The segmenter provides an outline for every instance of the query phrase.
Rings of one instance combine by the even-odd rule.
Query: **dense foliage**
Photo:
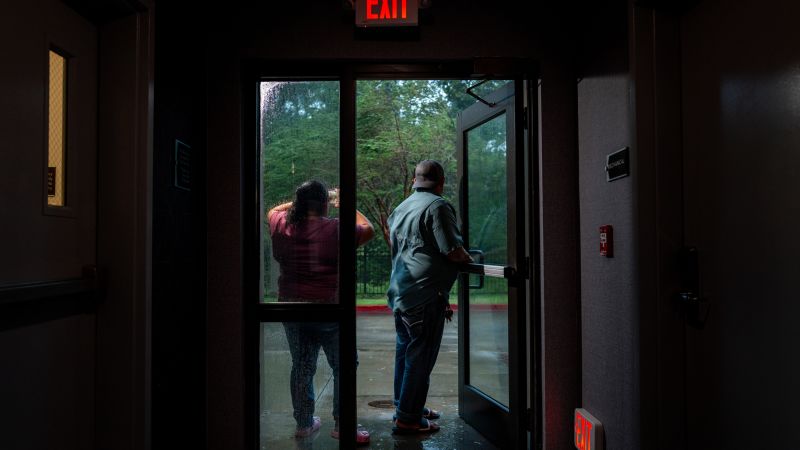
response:
[[[379,237],[368,244],[376,249],[387,244],[386,220],[394,207],[410,194],[414,166],[422,159],[436,159],[443,164],[447,178],[444,195],[457,206],[457,181],[456,133],[458,113],[476,101],[464,92],[475,81],[469,80],[361,80],[357,86],[356,132],[357,146],[357,206],[374,224]],[[339,186],[339,84],[335,81],[266,83],[262,84],[262,196],[265,211],[277,204],[291,200],[295,188],[306,179],[317,179],[332,187]],[[505,259],[505,127],[496,119],[469,133],[470,163],[470,231],[473,247],[480,247],[498,263]],[[493,89],[503,82],[485,84],[486,89]]]

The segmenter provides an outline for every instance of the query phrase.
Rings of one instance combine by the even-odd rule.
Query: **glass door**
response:
[[[524,166],[522,155],[523,140],[518,137],[517,101],[523,94],[515,95],[515,82],[510,81],[460,113],[458,120],[458,150],[459,206],[463,238],[475,262],[464,268],[458,287],[459,327],[459,410],[464,420],[501,448],[524,448],[526,438],[525,415],[526,385],[524,343],[525,334],[524,307],[524,284],[520,279],[520,262],[524,255],[524,206]]]

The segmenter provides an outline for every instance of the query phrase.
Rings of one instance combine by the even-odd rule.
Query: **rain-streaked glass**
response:
[[[507,203],[506,134],[506,115],[502,114],[467,132],[466,141],[468,163],[467,167],[468,183],[469,245],[471,250],[479,250],[484,254],[484,264],[506,266],[507,262],[507,225],[508,207]],[[469,384],[475,387],[504,405],[508,405],[509,394],[508,363],[508,295],[507,280],[499,278],[485,277],[483,287],[469,291],[470,344],[469,357]]]
[[[306,181],[315,180],[321,182],[332,194],[339,185],[339,114],[340,94],[339,81],[302,81],[298,82],[261,82],[261,176],[263,229],[262,302],[278,302],[329,303],[338,302],[338,209],[333,197],[326,206],[324,232],[320,233],[320,226],[303,218],[295,222],[290,221],[288,211],[276,211],[272,225],[268,219],[269,211],[275,207],[295,200],[295,190]]]
[[[260,399],[259,403],[260,433],[260,448],[264,450],[305,448],[319,450],[339,448],[339,441],[329,436],[334,424],[334,403],[337,386],[334,374],[338,374],[338,325],[334,323],[302,323],[296,322],[276,323],[261,323],[260,340],[261,353],[260,368]],[[320,430],[306,437],[295,437],[298,425],[295,415],[309,414],[322,418]]]

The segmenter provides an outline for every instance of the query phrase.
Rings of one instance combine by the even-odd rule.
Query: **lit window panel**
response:
[[[49,51],[49,71],[48,144],[47,189],[47,205],[56,207],[65,206],[65,187],[66,151],[65,146],[66,124],[66,82],[67,78],[65,57],[53,51]]]

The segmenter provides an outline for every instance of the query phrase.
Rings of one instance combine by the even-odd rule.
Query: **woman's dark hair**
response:
[[[321,181],[311,180],[305,182],[298,187],[295,192],[295,198],[288,213],[288,222],[291,224],[297,224],[303,221],[307,218],[310,211],[320,215],[324,215],[328,199],[328,189]]]

